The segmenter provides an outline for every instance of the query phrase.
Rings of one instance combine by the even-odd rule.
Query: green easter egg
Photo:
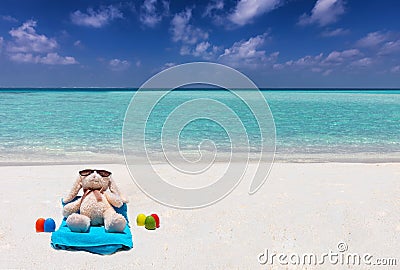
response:
[[[149,230],[154,230],[156,227],[156,222],[154,218],[154,217],[151,216],[147,216],[145,220],[145,228]]]

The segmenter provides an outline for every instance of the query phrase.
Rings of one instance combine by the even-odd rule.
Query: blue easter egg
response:
[[[52,218],[47,218],[44,223],[44,232],[54,232],[55,230],[56,225],[55,222]]]

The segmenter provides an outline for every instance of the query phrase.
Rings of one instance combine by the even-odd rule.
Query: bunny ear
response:
[[[110,191],[115,194],[119,196],[122,200],[123,202],[127,203],[128,201],[121,193],[118,188],[115,181],[114,181],[113,177],[110,176],[109,187]]]
[[[81,179],[81,178],[79,175],[75,182],[71,190],[68,195],[67,194],[63,200],[64,203],[67,203],[73,200],[77,195],[82,186]]]

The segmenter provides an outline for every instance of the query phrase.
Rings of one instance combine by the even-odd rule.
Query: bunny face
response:
[[[105,190],[109,187],[110,183],[110,177],[103,177],[100,175],[95,171],[94,172],[87,176],[81,176],[82,178],[81,180],[82,188],[86,189],[97,190],[95,189],[101,190]]]
[[[78,194],[81,189],[86,190],[98,190],[102,192],[108,191],[107,195],[108,194],[112,194],[114,199],[111,200],[115,201],[112,204],[117,207],[120,207],[123,202],[127,203],[128,200],[122,196],[112,176],[111,175],[112,173],[106,170],[90,169],[84,169],[86,170],[79,171],[79,175],[76,180],[71,190],[63,199],[63,203],[68,203],[72,201]]]

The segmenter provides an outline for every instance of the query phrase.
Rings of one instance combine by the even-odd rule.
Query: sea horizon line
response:
[[[10,90],[15,91],[37,90],[46,91],[61,91],[66,90],[71,91],[88,91],[86,90],[95,91],[137,91],[141,87],[99,87],[95,86],[91,87],[28,87],[0,87],[0,91]],[[259,87],[259,91],[399,91],[400,88],[375,88],[371,87],[365,88],[339,87],[337,88],[331,87],[272,87]],[[224,88],[210,87],[195,87],[184,87],[176,88],[177,91],[183,90],[186,91],[196,91],[203,90],[216,91],[220,91]],[[160,90],[167,90],[170,88],[159,88],[147,88],[154,91]],[[245,91],[246,90],[252,90],[254,89],[240,88],[234,88],[233,90]]]

